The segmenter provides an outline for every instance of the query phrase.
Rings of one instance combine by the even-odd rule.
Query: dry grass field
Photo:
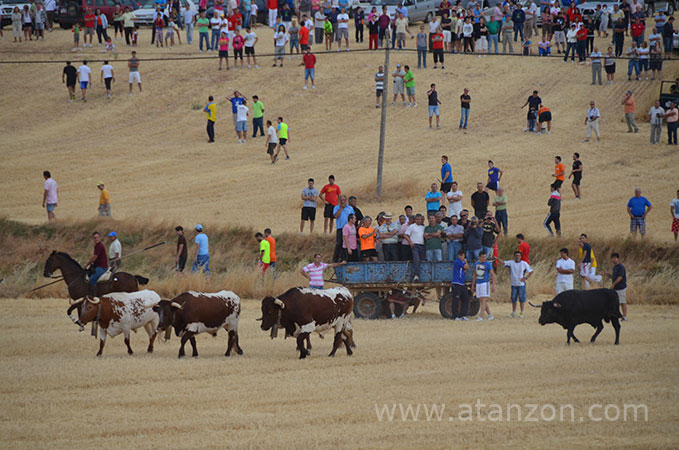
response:
[[[591,69],[555,58],[449,56],[445,70],[415,70],[419,107],[413,110],[398,106],[389,108],[385,160],[385,201],[378,203],[373,198],[380,112],[374,108],[374,73],[383,60],[383,53],[349,52],[318,55],[316,90],[302,90],[303,71],[296,60],[285,60],[285,68],[272,68],[270,59],[260,58],[260,69],[217,71],[217,58],[174,61],[147,61],[154,58],[203,55],[185,45],[165,50],[149,46],[149,29],[142,29],[139,49],[145,95],[127,96],[127,47],[119,45],[115,55],[103,55],[96,46],[83,52],[71,53],[71,32],[59,30],[48,35],[48,41],[13,44],[6,39],[0,43],[3,60],[53,60],[110,59],[116,71],[113,100],[107,102],[99,74],[101,62],[91,62],[94,78],[88,102],[67,103],[66,87],[60,83],[62,64],[3,64],[0,76],[3,91],[1,188],[0,211],[11,218],[36,223],[43,221],[41,171],[49,168],[60,185],[61,198],[57,213],[59,218],[86,219],[96,214],[97,199],[96,180],[104,180],[111,192],[115,219],[167,220],[184,224],[245,224],[260,228],[271,226],[276,233],[298,229],[300,193],[308,177],[315,177],[319,189],[332,172],[345,193],[356,195],[365,214],[387,209],[399,214],[407,202],[424,210],[424,194],[439,175],[439,155],[448,154],[463,192],[470,195],[477,180],[485,180],[488,158],[505,171],[503,182],[508,192],[511,229],[541,236],[555,154],[561,154],[568,166],[573,151],[581,152],[585,167],[582,202],[574,201],[567,183],[561,221],[567,235],[585,232],[595,236],[624,235],[628,228],[625,204],[638,184],[657,208],[649,217],[649,235],[664,242],[670,239],[668,203],[676,191],[675,168],[679,156],[673,147],[648,145],[649,131],[645,113],[658,92],[658,81],[626,82],[626,61],[618,61],[618,81],[612,86],[590,86]],[[289,125],[291,160],[269,165],[262,138],[237,145],[226,100],[236,88],[249,97],[257,93],[265,105],[265,120],[283,116]],[[524,133],[526,111],[519,108],[533,89],[538,89],[545,104],[554,112],[552,136],[535,136]],[[585,114],[590,98],[596,101],[602,112],[602,143],[583,144]],[[437,83],[442,104],[442,130],[428,130],[425,91],[431,82]],[[627,135],[620,103],[627,88],[635,90],[641,132]],[[196,108],[205,104],[209,94],[218,99],[217,145],[206,144],[205,114]],[[467,132],[458,131],[459,97],[463,87],[469,87],[472,98],[471,124]],[[270,31],[260,28],[259,54],[271,53]],[[416,66],[416,53],[393,53],[390,61]],[[666,62],[665,79],[674,79],[677,69],[675,62]],[[604,38],[596,43],[605,48]]]
[[[312,357],[298,361],[293,340],[273,340],[258,328],[259,301],[245,300],[240,325],[240,340],[245,356],[225,358],[226,334],[198,337],[199,357],[177,360],[178,338],[157,345],[155,354],[145,354],[147,339],[143,331],[131,337],[135,355],[127,356],[121,336],[107,342],[102,359],[94,358],[98,346],[87,330],[80,334],[64,313],[68,303],[64,299],[0,301],[0,359],[3,363],[0,378],[0,447],[8,448],[498,448],[675,448],[679,445],[677,352],[679,313],[675,307],[633,308],[630,321],[622,324],[621,346],[613,346],[614,333],[608,324],[595,345],[586,343],[592,329],[585,325],[575,330],[583,343],[566,347],[564,330],[557,326],[539,327],[537,310],[529,310],[526,319],[508,319],[509,305],[493,305],[497,320],[485,323],[457,323],[441,320],[435,304],[430,303],[416,316],[396,321],[354,321],[357,348],[352,358],[340,351],[334,359],[326,358],[332,342],[313,337]],[[393,422],[378,420],[375,405],[422,404],[418,421],[401,419],[398,405]],[[622,413],[625,404],[646,404],[648,421],[639,409],[637,422],[628,408],[628,420],[606,421],[604,411],[593,404],[616,405]],[[425,420],[424,404],[446,404],[440,419]],[[506,404],[521,405],[525,420],[533,403],[541,408],[527,420],[519,421],[517,409],[506,415]],[[491,404],[503,405],[504,416],[490,415]],[[467,404],[473,405],[473,421],[464,421],[468,416]],[[606,405],[609,419],[615,417],[615,407]],[[552,405],[558,413],[552,420]]]

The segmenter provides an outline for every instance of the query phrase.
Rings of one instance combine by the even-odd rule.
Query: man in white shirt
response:
[[[462,203],[463,194],[461,190],[459,190],[457,182],[453,181],[451,186],[451,190],[446,195],[449,204],[448,208],[449,210],[448,217],[456,216],[459,218],[461,212],[463,208]]]
[[[249,108],[246,106],[247,102],[244,98],[241,103],[237,105],[236,118],[236,130],[238,137],[238,143],[246,143],[248,127],[247,123],[248,121]]]
[[[50,221],[56,220],[56,217],[54,211],[57,206],[58,202],[58,186],[56,181],[51,178],[51,173],[48,171],[44,171],[43,174],[45,180],[44,185],[44,191],[43,196],[42,207],[46,208],[48,219]]]
[[[532,275],[533,270],[528,263],[522,260],[522,254],[518,250],[514,252],[513,261],[504,261],[498,257],[498,262],[502,264],[510,269],[511,296],[512,308],[512,312],[510,316],[512,318],[516,317],[516,312],[517,300],[520,304],[520,311],[519,318],[524,318],[524,308],[526,300],[526,280]]]
[[[424,226],[424,216],[418,213],[415,217],[415,223],[408,226],[404,236],[411,248],[413,259],[413,282],[419,281],[420,262],[425,260],[426,252],[425,253]]]
[[[118,240],[116,232],[113,231],[108,234],[111,243],[109,247],[108,258],[109,256],[109,265],[111,272],[116,272],[119,268],[121,264],[120,259],[122,255],[122,247],[120,241]]]
[[[320,9],[314,14],[314,35],[316,44],[323,44],[324,34],[323,25],[325,18],[322,8],[318,8]]]
[[[90,79],[91,69],[87,66],[87,62],[88,61],[84,60],[82,65],[78,68],[78,78],[80,83],[80,87],[82,92],[82,99],[85,103],[87,100],[86,95],[87,89]]]
[[[108,98],[111,98],[111,85],[114,78],[114,71],[113,67],[109,63],[109,61],[105,61],[101,69],[100,81],[105,83]]]
[[[598,109],[595,105],[595,101],[590,101],[590,107],[588,110],[587,115],[585,120],[585,124],[587,127],[587,138],[582,142],[589,142],[591,137],[592,131],[596,134],[597,141],[600,141],[599,129],[599,125],[600,113]]]
[[[568,257],[568,248],[562,248],[560,251],[560,257],[556,263],[556,269],[557,273],[556,280],[556,294],[573,289],[573,274],[575,270],[575,262]]]
[[[349,51],[348,27],[349,17],[344,7],[342,7],[339,14],[337,16],[337,40],[338,46],[337,51],[340,52],[341,50],[341,46],[342,38],[344,38],[346,46],[346,51]]]
[[[219,16],[218,10],[215,10],[214,15],[210,20],[211,34],[211,43],[210,48],[214,51],[218,51],[218,42],[220,34],[220,29],[222,25],[222,21]]]
[[[47,18],[48,29],[50,32],[53,30],[53,26],[55,14],[57,8],[57,4],[56,0],[47,0],[45,3],[45,10]]]
[[[269,119],[267,122],[267,139],[265,143],[265,147],[271,159],[271,163],[275,165],[274,151],[278,145],[278,139],[276,130],[273,126],[271,121]]]
[[[659,144],[660,137],[662,133],[662,118],[664,117],[665,111],[660,105],[659,100],[656,100],[654,104],[649,111],[649,115],[651,130],[650,142],[652,145]]]

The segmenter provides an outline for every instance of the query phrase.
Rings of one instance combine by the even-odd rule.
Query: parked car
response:
[[[134,21],[136,25],[153,25],[155,11],[157,4],[152,0],[146,0],[145,2],[140,4],[138,9],[134,11],[135,20]],[[182,11],[185,9],[186,5],[197,14],[198,12],[198,6],[191,0],[182,0]],[[170,5],[166,3],[166,6],[162,9],[164,16],[169,17]]]
[[[113,14],[116,5],[120,5],[122,9],[129,6],[132,10],[137,9],[138,5],[134,0],[60,0],[55,19],[63,29],[70,29],[76,23],[83,23],[86,10],[88,7],[93,11],[100,9],[110,22],[113,20]]]
[[[19,7],[20,10],[23,10],[24,5],[29,5],[30,7],[30,2],[25,0],[5,0],[0,2],[0,10],[2,26],[11,24],[11,15],[15,7]]]
[[[416,22],[420,21],[429,22],[434,15],[437,7],[440,2],[433,0],[403,0],[403,4],[408,10],[408,14],[409,22]],[[401,0],[372,0],[370,8],[376,7],[377,11],[381,13],[382,7],[386,4],[388,14],[393,17],[396,9]]]

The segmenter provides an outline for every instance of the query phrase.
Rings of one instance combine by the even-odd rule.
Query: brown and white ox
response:
[[[92,321],[100,327],[99,333],[100,345],[97,355],[101,357],[107,336],[114,337],[121,333],[124,333],[124,340],[128,350],[128,354],[132,355],[133,351],[130,346],[130,332],[143,327],[149,335],[149,344],[147,349],[149,353],[153,352],[153,346],[157,333],[159,319],[158,314],[151,308],[160,302],[160,296],[155,292],[148,289],[131,293],[120,292],[107,294],[103,296],[94,298],[86,297],[76,301],[71,300],[72,305],[80,304],[78,309],[79,313],[78,319],[80,323],[84,325]]]
[[[241,302],[239,297],[231,291],[224,290],[216,293],[207,293],[190,291],[183,293],[171,300],[163,300],[153,308],[159,317],[158,329],[166,332],[166,338],[169,338],[169,326],[174,327],[176,336],[181,336],[181,344],[178,357],[182,358],[185,354],[184,346],[187,341],[191,343],[193,350],[192,357],[198,357],[195,335],[206,332],[215,336],[220,328],[224,328],[228,333],[228,342],[225,356],[229,357],[233,348],[238,355],[244,354],[238,343],[238,325],[241,309]]]
[[[334,332],[333,348],[329,356],[334,356],[338,348],[344,343],[348,355],[352,355],[353,338],[351,321],[353,308],[353,298],[350,292],[344,287],[340,287],[324,290],[296,287],[275,298],[267,297],[262,300],[262,320],[261,329],[265,331],[272,330],[271,335],[272,339],[276,336],[278,327],[284,327],[286,335],[293,336],[297,339],[297,347],[300,352],[300,360],[311,354],[304,344],[310,333],[316,332],[320,335],[323,331],[333,328]]]

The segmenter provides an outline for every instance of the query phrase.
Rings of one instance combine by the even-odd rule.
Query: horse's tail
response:
[[[150,278],[143,277],[139,275],[134,275],[134,277],[138,283],[139,285],[144,286],[148,284],[150,280],[148,279]]]

